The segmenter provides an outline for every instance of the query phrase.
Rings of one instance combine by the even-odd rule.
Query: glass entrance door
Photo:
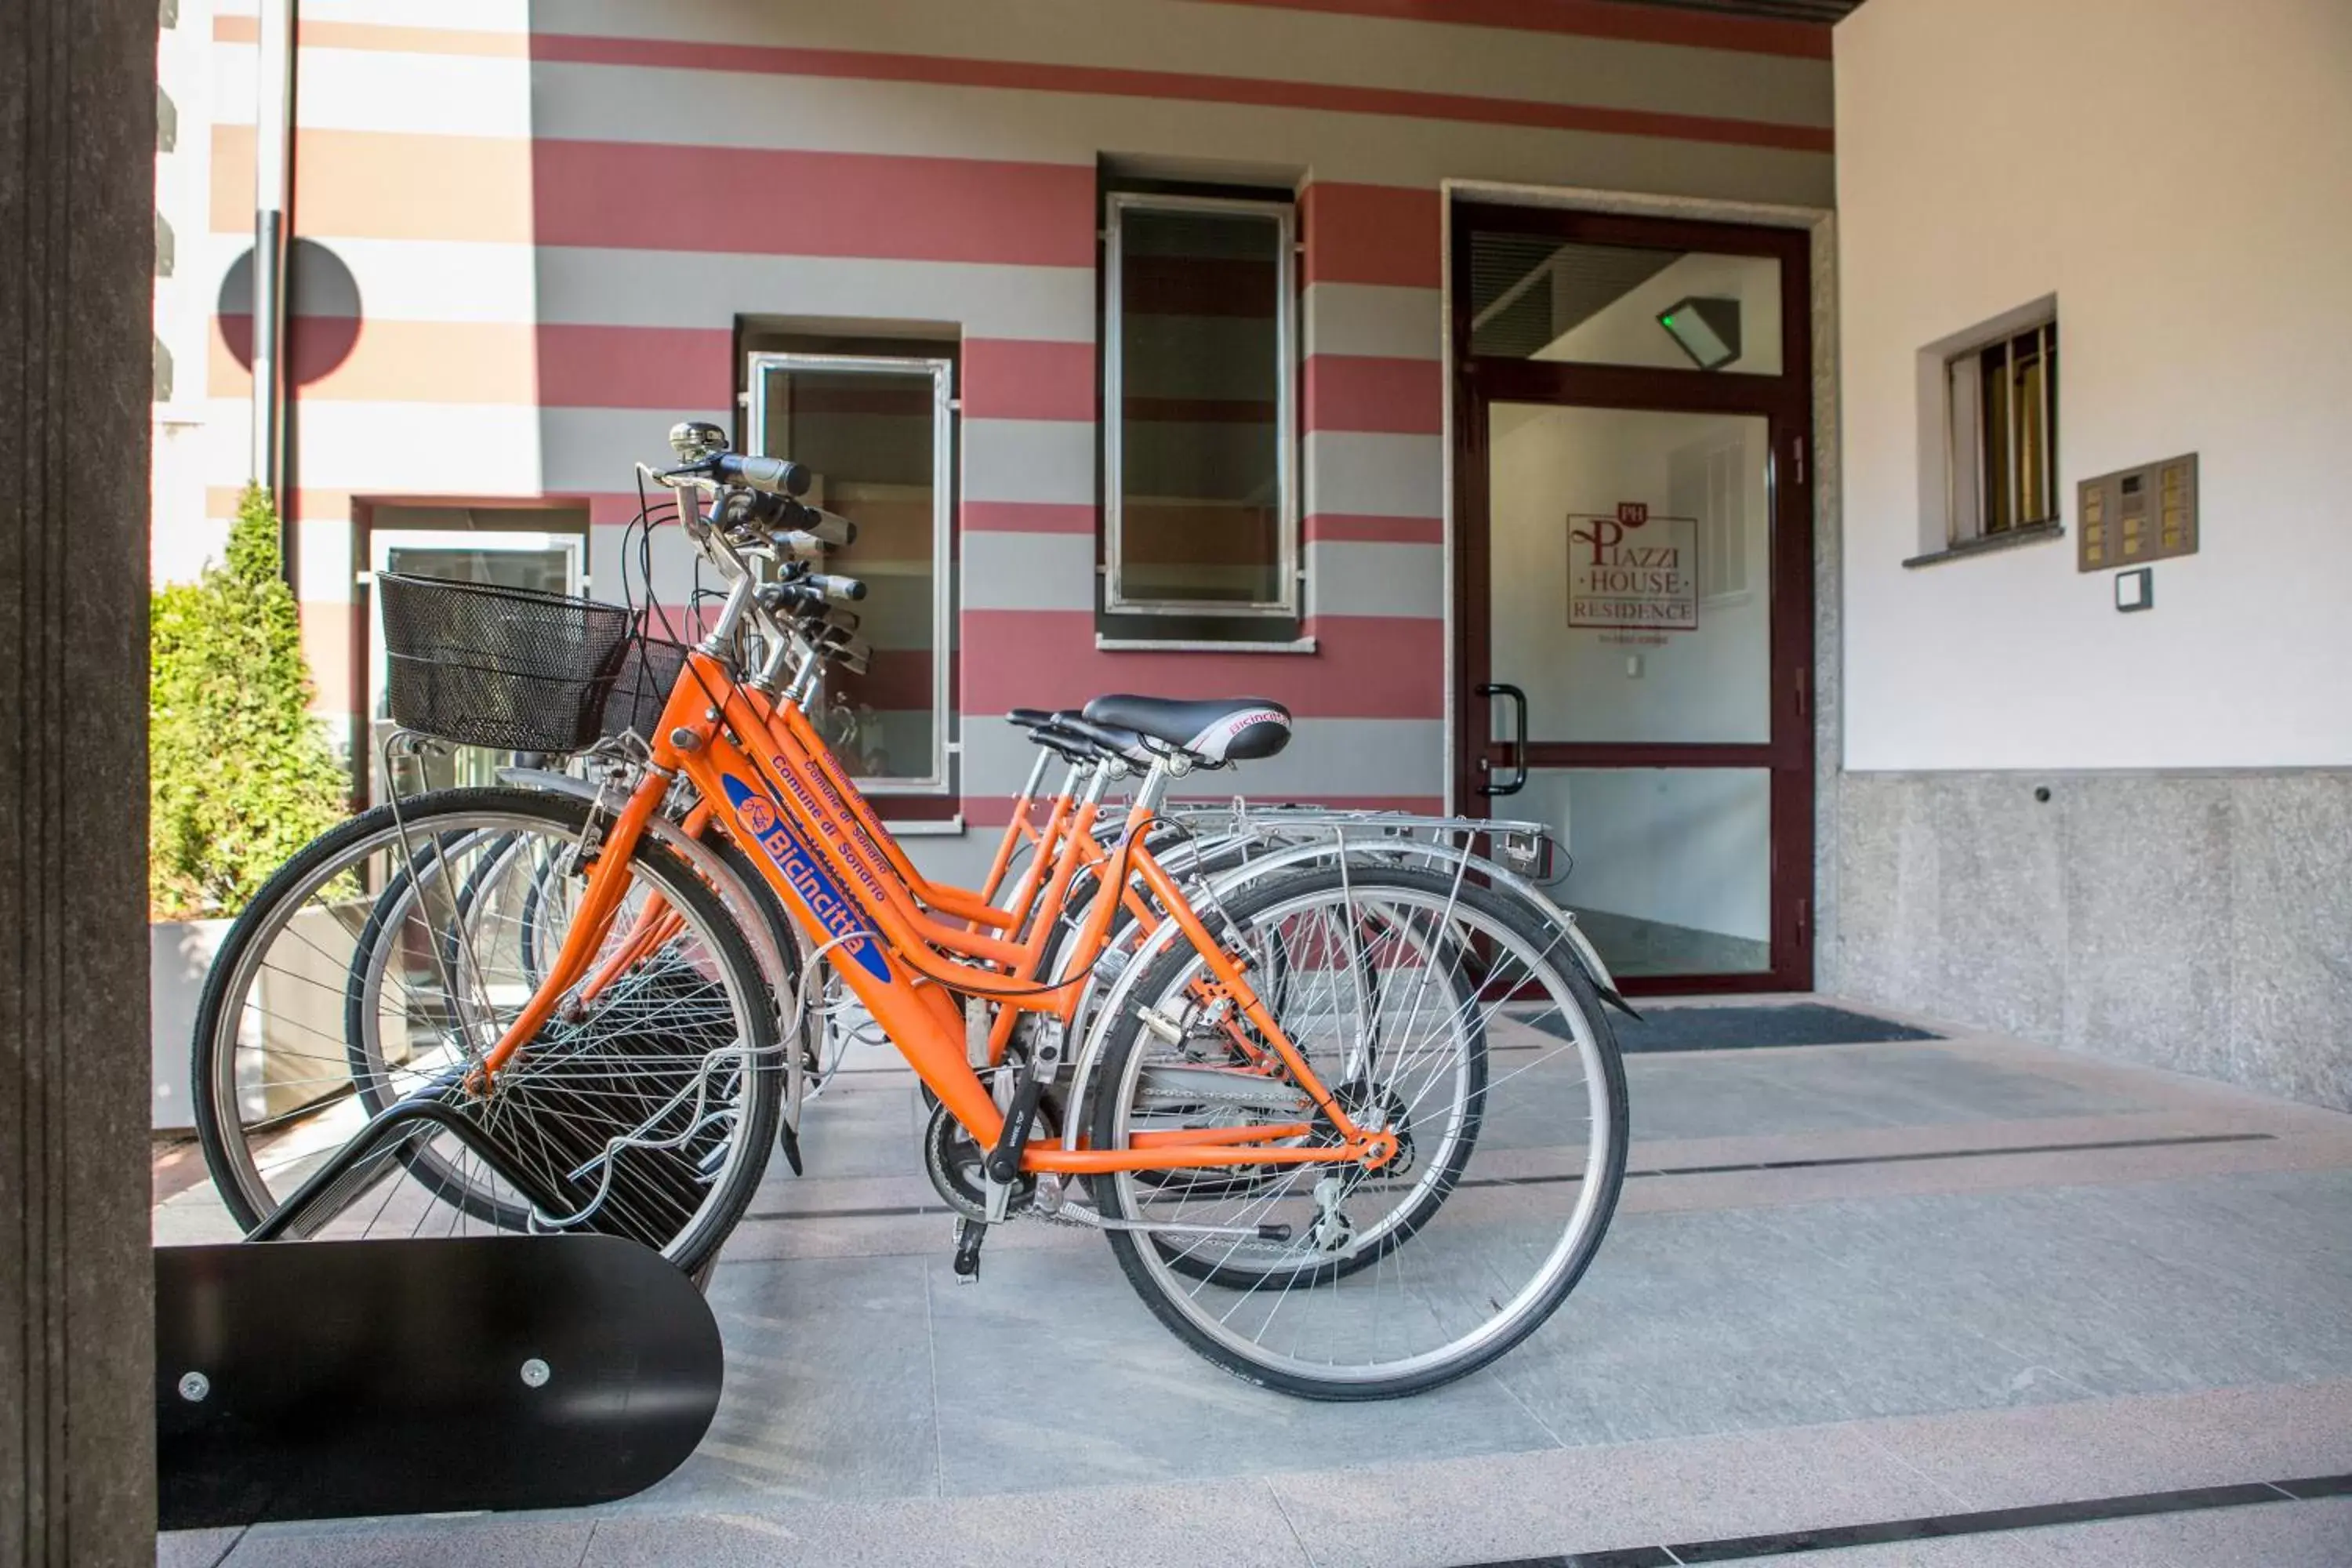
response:
[[[1491,704],[1489,745],[1549,755],[1558,748],[1766,745],[1771,737],[1768,421],[1762,417],[1499,403],[1490,409],[1489,673],[1526,694]],[[1770,772],[1758,767],[1533,767],[1515,797],[1500,797],[1495,810],[1548,823],[1574,860],[1569,899],[1612,969],[1633,975],[1762,974],[1770,971]]]
[[[1456,299],[1458,505],[1463,737],[1459,792],[1466,810],[1548,824],[1570,858],[1559,897],[1630,991],[1760,990],[1810,985],[1811,726],[1804,690],[1810,651],[1810,521],[1798,467],[1810,401],[1798,317],[1803,257],[1779,236],[1586,218],[1578,214],[1456,213],[1456,278],[1471,279],[1471,297]],[[1688,330],[1702,305],[1706,335]]]

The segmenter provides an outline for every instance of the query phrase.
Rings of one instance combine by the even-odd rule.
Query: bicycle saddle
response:
[[[1184,751],[1212,765],[1270,757],[1281,752],[1291,735],[1291,716],[1286,708],[1264,699],[1186,700],[1117,693],[1094,699],[1083,710],[1086,719],[1095,723],[1131,730]]]

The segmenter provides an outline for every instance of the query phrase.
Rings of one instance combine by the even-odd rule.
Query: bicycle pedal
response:
[[[1181,1047],[1185,1041],[1185,1031],[1182,1025],[1161,1011],[1149,1006],[1141,1006],[1137,1009],[1137,1015],[1145,1027],[1167,1045]]]
[[[979,1221],[965,1219],[959,1222],[952,1267],[960,1283],[972,1283],[978,1280],[980,1264],[980,1250],[985,1237],[987,1226]]]

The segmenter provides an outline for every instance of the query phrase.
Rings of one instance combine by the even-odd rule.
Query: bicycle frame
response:
[[[749,579],[740,579],[714,634],[688,656],[656,729],[647,772],[599,841],[562,950],[535,994],[478,1066],[471,1083],[481,1093],[589,973],[629,887],[626,868],[637,840],[681,773],[751,858],[781,900],[919,1075],[982,1149],[996,1144],[1004,1118],[967,1053],[965,1024],[950,994],[997,1005],[1003,1038],[1024,1013],[1068,1027],[1120,902],[1150,894],[1337,1135],[1337,1143],[1286,1143],[1312,1130],[1307,1123],[1136,1133],[1124,1150],[1027,1144],[1020,1155],[1024,1172],[1075,1174],[1216,1166],[1325,1163],[1376,1169],[1395,1156],[1395,1134],[1360,1130],[1319,1079],[1143,842],[1169,776],[1163,764],[1146,777],[1116,846],[1104,850],[1090,834],[1097,802],[1079,800],[1057,830],[1044,829],[1029,889],[1034,909],[1017,913],[923,879],[826,752],[794,700],[740,685],[718,656],[750,604]],[[1071,979],[1040,983],[1034,973],[1071,884],[1090,857],[1099,885],[1078,931]],[[1025,942],[996,934],[1028,925]]]
[[[872,837],[877,839],[920,903],[986,908],[985,924],[1014,931],[1029,931],[1017,973],[1031,976],[1040,973],[1053,930],[1076,875],[1056,866],[1060,848],[1074,844],[1078,857],[1077,871],[1098,870],[1110,859],[1099,812],[1101,793],[1109,777],[1101,765],[1073,762],[1068,780],[1049,798],[1042,826],[1031,818],[1049,756],[1042,753],[1014,803],[982,889],[974,891],[930,882],[905,861],[896,843],[803,720],[803,743]],[[583,987],[581,1001],[592,1000],[639,960],[657,949],[681,928],[673,911],[656,896],[641,910],[622,948],[604,960]],[[708,803],[697,799],[664,839],[698,841],[716,819]],[[991,1032],[988,1065],[1001,1065],[1019,1019],[1016,1011],[1002,1009]],[[1025,842],[1036,847],[1002,910],[990,908],[1015,856]],[[1122,895],[1148,931],[1158,924],[1158,918],[1131,886]],[[744,690],[776,722],[771,695],[753,685]],[[530,782],[546,784],[567,775],[532,773]],[[572,792],[593,801],[596,792],[583,786]],[[965,929],[979,930],[983,921],[972,919]],[[1081,795],[1081,779],[1093,779]]]

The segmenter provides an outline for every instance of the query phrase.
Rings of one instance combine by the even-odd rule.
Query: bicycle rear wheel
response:
[[[1331,866],[1253,886],[1223,903],[1253,987],[1272,1003],[1265,978],[1283,978],[1276,1023],[1356,1123],[1398,1133],[1400,1155],[1379,1171],[1324,1163],[1129,1173],[1094,1178],[1091,1190],[1123,1270],[1157,1316],[1198,1352],[1245,1380],[1311,1398],[1370,1399],[1411,1394],[1467,1375],[1525,1340],[1564,1301],[1601,1244],[1622,1182],[1626,1145],[1626,1093],[1617,1049],[1597,996],[1557,931],[1537,928],[1519,906],[1460,880],[1407,869]],[[1255,1033],[1218,1011],[1201,955],[1181,942],[1152,961],[1113,1023],[1087,1100],[1093,1146],[1128,1148],[1137,1133],[1307,1124],[1292,1144],[1339,1142]]]
[[[310,845],[274,877],[221,947],[199,1013],[194,1073],[199,1136],[224,1205],[249,1230],[383,1109],[404,1096],[428,1092],[465,1114],[525,1173],[574,1204],[562,1215],[540,1214],[453,1135],[422,1129],[364,1165],[336,1213],[311,1228],[316,1237],[442,1235],[571,1226],[632,1236],[694,1272],[714,1255],[756,1187],[774,1137],[782,1088],[773,1004],[751,950],[719,894],[666,849],[642,840],[627,866],[631,889],[604,939],[604,954],[616,952],[648,900],[662,899],[676,928],[616,971],[594,996],[575,996],[503,1069],[487,1096],[467,1088],[468,1070],[531,995],[542,954],[570,929],[574,851],[589,817],[586,804],[540,791],[492,788],[444,791],[363,814]]]

